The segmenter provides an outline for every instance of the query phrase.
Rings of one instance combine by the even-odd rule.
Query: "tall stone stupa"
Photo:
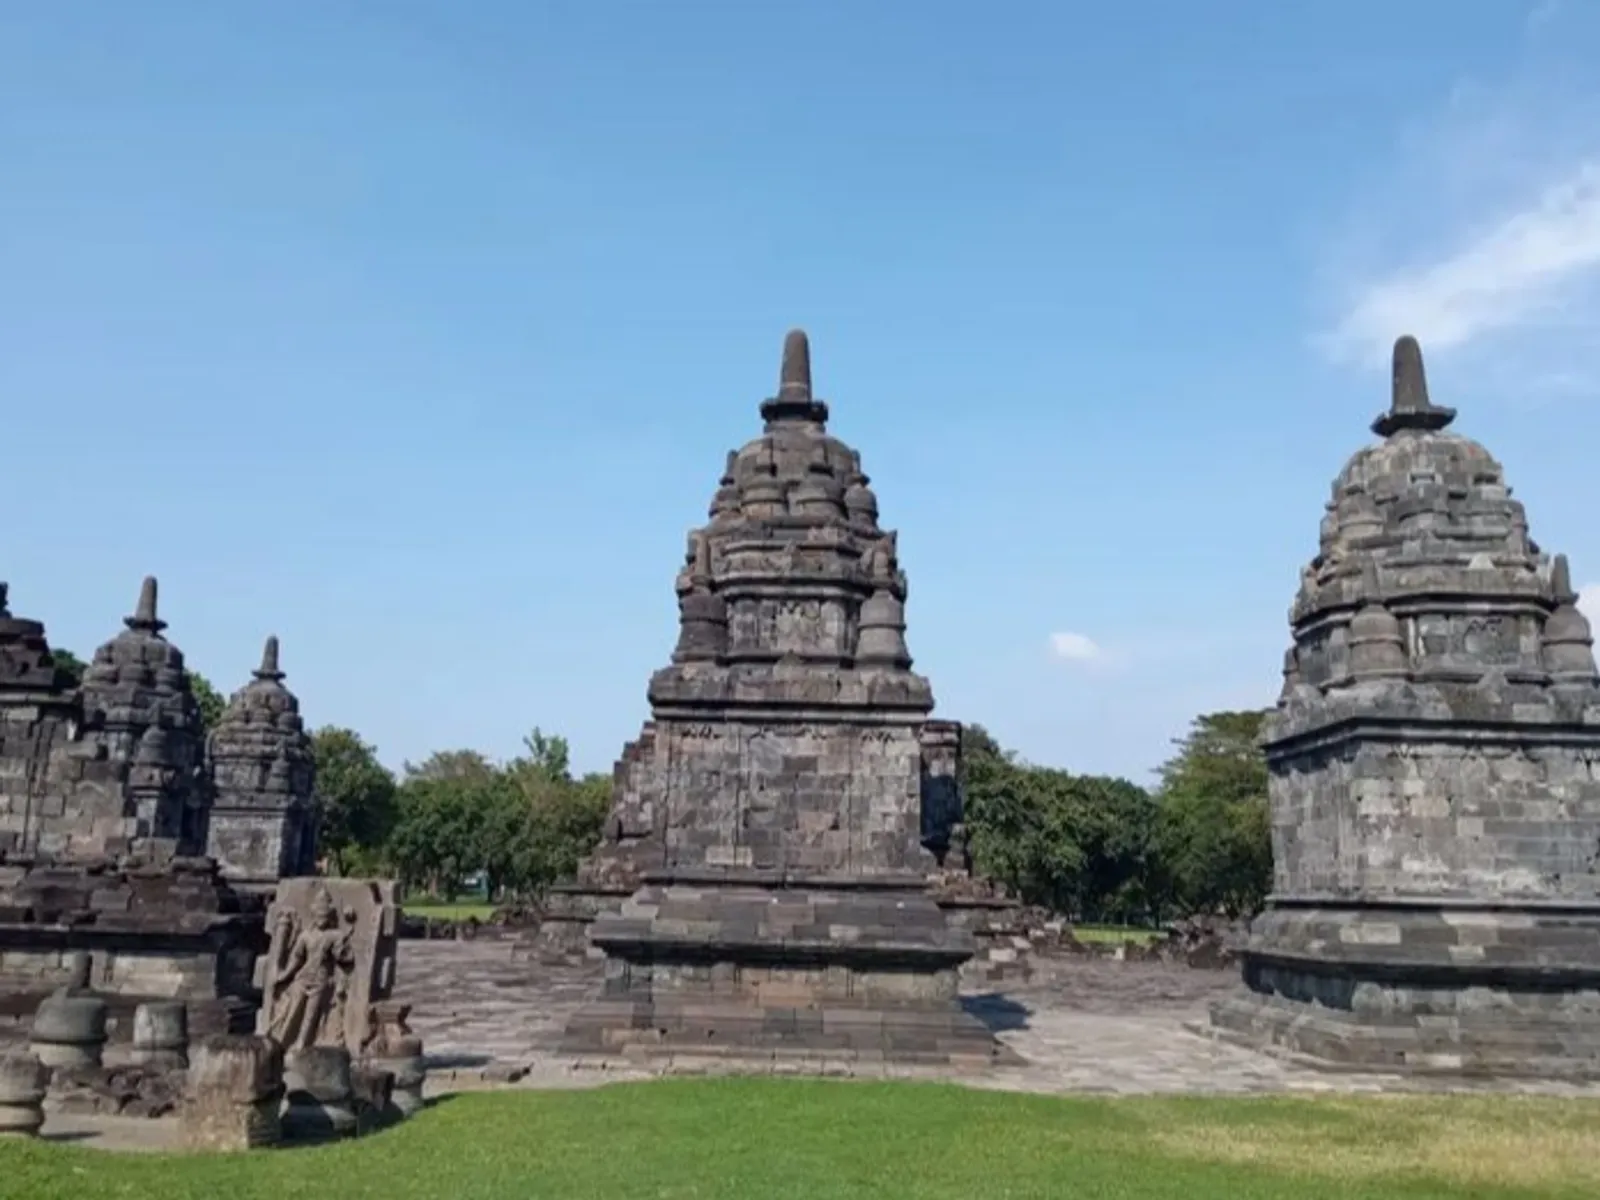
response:
[[[1452,431],[1455,411],[1430,402],[1418,344],[1408,336],[1394,348],[1392,405],[1371,427],[1381,440],[1357,452],[1336,479],[1322,524],[1319,552],[1302,574],[1278,707],[1266,730],[1275,888],[1242,956],[1246,991],[1215,1006],[1211,1024],[1226,1036],[1334,1063],[1381,1069],[1578,1076],[1600,1073],[1600,696],[1589,624],[1580,612],[1566,559],[1541,552],[1496,460],[1481,445]]]
[[[798,330],[786,339],[778,393],[760,406],[763,433],[729,457],[706,524],[692,533],[677,583],[681,627],[671,663],[650,680],[651,723],[623,757],[607,839],[580,878],[620,880],[635,890],[614,905],[595,901],[589,939],[607,958],[603,994],[568,1025],[567,1048],[581,1052],[658,1050],[664,1054],[859,1055],[914,1062],[989,1059],[999,1049],[985,1028],[957,1005],[957,968],[974,953],[970,934],[950,928],[925,883],[960,808],[955,783],[956,726],[932,720],[932,687],[913,668],[905,637],[906,577],[858,454],[827,431],[828,405],[813,396],[808,341]]]

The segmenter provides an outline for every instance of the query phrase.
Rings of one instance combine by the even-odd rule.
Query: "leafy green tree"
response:
[[[462,877],[476,868],[479,849],[477,792],[484,782],[476,777],[412,775],[397,788],[397,814],[385,846],[386,855],[407,889],[419,887],[450,900],[457,895]]]
[[[506,770],[527,807],[513,877],[517,891],[533,895],[575,872],[582,858],[598,843],[610,803],[613,784],[610,775],[595,773],[576,780],[571,776],[569,743],[562,737],[545,734],[536,727],[524,740],[525,754],[509,763]]]
[[[1149,836],[1154,817],[1154,805],[1145,790],[1125,780],[1075,775],[1067,771],[1028,764],[1001,747],[982,726],[963,729],[962,762],[965,817],[976,868],[1005,883],[1025,901],[1085,919],[1133,919],[1149,910],[1151,894]]]
[[[548,779],[565,782],[571,780],[570,765],[570,748],[566,739],[557,735],[546,735],[536,726],[523,740],[525,755],[513,761],[513,768],[521,767],[542,773]]]
[[[1221,911],[1236,915],[1258,911],[1271,887],[1272,870],[1266,763],[1258,742],[1268,709],[1206,713],[1195,720],[1188,734],[1177,741],[1178,753],[1162,767],[1154,840],[1166,891],[1175,907],[1186,913]]]
[[[497,769],[494,763],[477,751],[467,749],[434,752],[420,764],[405,763],[402,772],[404,779],[429,779],[433,780],[454,779],[471,779],[482,780],[494,775]]]
[[[80,685],[87,665],[72,652],[58,647],[51,650],[53,662],[57,670],[72,688]]]
[[[610,778],[601,774],[573,780],[569,748],[565,739],[535,729],[524,741],[525,754],[501,765],[470,749],[435,753],[419,765],[409,765],[399,792],[399,816],[387,845],[387,856],[405,882],[452,898],[463,876],[482,870],[492,899],[535,894],[574,871],[583,855],[597,842],[609,804]]]
[[[226,708],[226,700],[215,688],[206,677],[193,670],[185,670],[189,685],[200,709],[203,728],[208,731],[215,727]]]
[[[316,776],[319,823],[319,844],[330,857],[336,872],[343,874],[352,848],[375,849],[384,843],[396,819],[396,783],[392,774],[378,761],[375,750],[352,730],[331,726],[318,729],[312,736]]]

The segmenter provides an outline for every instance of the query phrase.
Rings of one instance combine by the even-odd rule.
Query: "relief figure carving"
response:
[[[283,907],[277,914],[273,941],[281,957],[276,962],[269,1003],[268,1036],[286,1049],[302,1049],[317,1045],[343,1044],[350,979],[357,962],[352,942],[354,913],[346,913],[342,920],[326,890],[319,887],[313,899],[308,923],[300,927],[292,910]]]

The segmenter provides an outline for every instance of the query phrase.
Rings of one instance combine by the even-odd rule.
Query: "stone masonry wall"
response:
[[[757,725],[657,722],[654,765],[665,802],[667,858],[671,866],[741,866],[821,873],[923,869],[932,862],[920,845],[921,750],[916,727],[770,723]]]
[[[1600,750],[1586,751],[1567,746],[1451,741],[1362,741],[1334,753],[1322,749],[1276,761],[1271,781],[1275,891],[1282,897],[1353,894],[1421,897],[1473,895],[1485,899],[1533,895],[1548,899],[1594,897],[1600,851]]]
[[[66,747],[74,734],[72,710],[64,704],[48,705],[0,706],[0,852],[62,854],[70,848],[72,827],[66,820],[67,798],[60,777]]]

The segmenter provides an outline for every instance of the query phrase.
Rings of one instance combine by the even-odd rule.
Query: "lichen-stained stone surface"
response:
[[[1451,430],[1456,412],[1431,403],[1416,341],[1404,337],[1395,345],[1392,407],[1372,425],[1381,440],[1357,452],[1337,478],[1322,522],[1319,552],[1302,573],[1278,706],[1266,729],[1275,874],[1273,894],[1242,959],[1246,991],[1217,1005],[1212,1018],[1222,1033],[1340,1064],[1407,1069],[1585,1076],[1600,1073],[1600,699],[1589,624],[1580,612],[1565,557],[1546,555],[1529,536],[1527,516],[1488,450]]]
[[[691,533],[676,586],[681,624],[672,662],[649,680],[651,720],[617,765],[615,799],[603,844],[570,888],[558,892],[539,939],[574,950],[587,918],[590,944],[607,956],[604,994],[567,1026],[571,1049],[599,1054],[700,1048],[706,1053],[785,1052],[846,1045],[906,1059],[993,1055],[993,1039],[954,1004],[957,968],[973,954],[972,936],[948,923],[925,884],[960,812],[955,782],[959,727],[931,720],[933,690],[913,666],[904,635],[907,580],[858,454],[827,431],[828,406],[812,394],[809,342],[798,330],[786,338],[778,394],[761,404],[762,434],[728,457],[706,524]]]

